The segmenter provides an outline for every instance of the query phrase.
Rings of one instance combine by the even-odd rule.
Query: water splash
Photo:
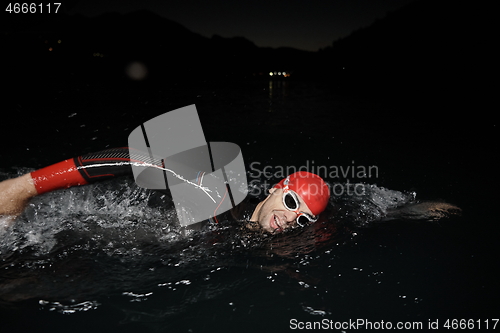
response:
[[[40,255],[50,253],[57,244],[57,235],[70,231],[78,235],[77,237],[91,239],[105,248],[113,248],[119,244],[123,247],[127,244],[136,245],[144,241],[171,241],[180,237],[181,233],[173,206],[165,195],[140,188],[132,181],[128,179],[121,180],[58,191],[34,198],[13,226],[0,238],[0,251],[8,250],[12,251],[28,248],[36,249],[36,253]]]
[[[95,301],[86,301],[75,304],[62,304],[59,302],[52,302],[44,300],[39,300],[39,304],[43,306],[43,307],[47,307],[49,311],[55,311],[59,312],[63,314],[72,314],[77,312],[97,309],[100,304]]]
[[[2,271],[0,278],[0,299],[11,301],[36,298],[47,309],[67,314],[96,308],[103,301],[100,297],[110,295],[125,298],[127,303],[132,304],[164,296],[173,297],[180,289],[186,295],[181,303],[175,303],[160,312],[163,317],[173,315],[188,308],[190,304],[215,297],[252,280],[248,273],[271,275],[273,281],[281,278],[282,274],[297,281],[302,288],[314,289],[318,281],[301,273],[325,257],[333,257],[336,248],[356,237],[359,227],[368,225],[372,222],[390,219],[418,219],[435,220],[460,211],[457,207],[443,203],[418,202],[415,192],[395,191],[373,185],[365,185],[362,194],[332,196],[329,207],[316,223],[310,226],[275,235],[250,232],[228,221],[220,221],[219,225],[201,232],[185,233],[180,227],[171,200],[163,194],[140,188],[131,179],[121,178],[98,184],[57,191],[33,199],[26,210],[0,238],[0,267]],[[228,267],[241,270],[245,274],[221,288],[220,276],[225,276]],[[321,311],[305,306],[304,311],[322,316]]]
[[[302,309],[307,313],[316,316],[322,316],[329,315],[332,313],[324,310],[315,309],[309,306],[304,306],[303,304]]]
[[[417,200],[417,193],[413,191],[408,192],[393,190],[371,184],[362,184],[362,191],[355,191],[354,184],[347,183],[343,185],[351,191],[344,191],[353,195],[345,194],[338,196],[333,196],[331,200],[331,204],[339,209],[341,217],[349,219],[358,226],[363,226],[376,221],[384,221],[397,219],[406,220],[404,219],[434,221],[444,218],[461,215],[461,208],[445,202],[434,202]]]

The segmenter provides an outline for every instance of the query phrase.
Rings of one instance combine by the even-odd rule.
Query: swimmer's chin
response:
[[[259,232],[265,234],[272,234],[276,233],[276,230],[269,230],[263,226],[262,225],[260,222],[252,221],[247,221],[245,224],[246,229],[247,229],[253,232]]]
[[[255,232],[265,232],[265,231],[262,227],[259,222],[253,221],[249,221],[249,220],[244,223],[246,229]]]
[[[264,233],[267,234],[278,234],[284,231],[279,225],[280,224],[275,224],[274,226],[270,223],[266,226],[265,223],[254,221],[247,221],[245,225],[247,229],[251,231]],[[270,218],[274,218],[274,214],[270,216],[272,217]]]

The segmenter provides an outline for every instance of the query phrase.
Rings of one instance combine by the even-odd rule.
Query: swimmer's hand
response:
[[[37,195],[37,191],[33,183],[33,180],[30,174],[26,174],[16,178],[4,180],[5,181],[0,182],[0,221],[3,221],[4,227],[8,227],[8,225],[13,224],[14,218],[21,214],[28,203],[29,199]]]

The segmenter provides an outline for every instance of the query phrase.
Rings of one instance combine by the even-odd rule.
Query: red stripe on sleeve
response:
[[[31,176],[38,194],[42,194],[48,192],[59,189],[68,188],[72,186],[84,185],[88,183],[82,176],[77,169],[73,159],[69,159],[41,169],[35,171],[31,173]]]

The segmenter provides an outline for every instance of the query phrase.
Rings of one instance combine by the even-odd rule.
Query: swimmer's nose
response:
[[[297,217],[297,214],[291,211],[284,211],[285,222],[289,225],[293,223]]]

